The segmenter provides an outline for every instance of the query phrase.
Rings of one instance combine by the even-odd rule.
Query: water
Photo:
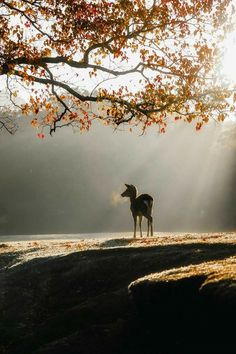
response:
[[[67,234],[46,234],[24,235],[9,235],[5,236],[5,235],[0,236],[0,242],[6,242],[21,241],[42,240],[67,240],[88,239],[100,239],[123,238],[132,237],[133,233],[129,232],[111,233],[102,232],[100,233],[89,233]]]
[[[62,240],[93,239],[108,239],[129,238],[133,238],[133,232],[115,232],[113,233],[101,232],[99,233],[88,233],[66,234],[45,234],[23,235],[0,235],[0,242],[26,241],[39,240]],[[154,237],[164,237],[169,236],[173,237],[186,236],[195,234],[196,233],[180,232],[159,232],[154,234]],[[143,236],[146,237],[146,233],[143,233]],[[140,234],[137,234],[138,239]]]

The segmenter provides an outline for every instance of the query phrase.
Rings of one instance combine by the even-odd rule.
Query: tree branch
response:
[[[58,56],[56,57],[45,57],[33,59],[30,59],[26,57],[22,57],[12,60],[11,59],[8,63],[4,63],[4,68],[2,65],[2,71],[0,75],[6,74],[7,72],[6,68],[10,65],[24,65],[42,66],[46,64],[65,64],[71,67],[79,69],[93,69],[111,74],[115,76],[122,76],[137,72],[141,72],[141,70],[137,70],[145,64],[141,62],[137,64],[134,68],[128,70],[120,71],[110,69],[99,65],[91,64],[84,62],[80,62],[73,60],[68,60],[68,58],[62,56]]]

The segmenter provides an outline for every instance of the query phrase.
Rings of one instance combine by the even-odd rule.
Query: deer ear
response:
[[[136,186],[132,184],[129,186],[134,189],[136,192],[137,194],[138,192],[138,190]]]

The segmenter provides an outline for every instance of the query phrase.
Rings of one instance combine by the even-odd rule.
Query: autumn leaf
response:
[[[17,107],[16,97],[22,89],[28,92],[21,110],[24,115],[43,113],[42,117],[31,121],[33,127],[41,126],[52,134],[60,127],[71,125],[83,131],[88,131],[94,119],[101,120],[104,125],[125,126],[131,131],[133,126],[139,126],[142,132],[154,126],[159,133],[165,133],[169,122],[181,120],[188,122],[196,121],[195,128],[199,130],[213,118],[221,122],[236,108],[228,102],[236,102],[236,93],[223,84],[215,75],[220,59],[222,40],[235,22],[233,3],[229,0],[198,0],[178,1],[162,0],[150,2],[146,1],[106,1],[74,1],[62,0],[58,3],[50,0],[42,1],[1,1],[0,28],[1,41],[0,56],[0,73],[9,91],[13,107]],[[40,133],[38,137],[42,139],[44,135]]]

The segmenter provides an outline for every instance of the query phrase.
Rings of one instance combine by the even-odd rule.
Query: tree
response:
[[[0,130],[4,129],[5,130],[9,133],[13,135],[16,131],[18,127],[15,120],[13,119],[15,118],[10,115],[9,114],[9,110],[6,109],[6,107],[0,107]]]
[[[94,119],[102,120],[106,124],[117,126],[121,124],[140,125],[143,132],[149,125],[157,125],[160,132],[164,132],[167,125],[167,119],[191,121],[196,120],[196,130],[212,118],[223,121],[229,112],[235,110],[230,98],[234,93],[223,85],[217,76],[216,69],[219,64],[220,52],[218,44],[230,29],[234,10],[230,0],[116,0],[112,1],[102,0],[0,0],[0,75],[5,80],[12,104],[16,106],[15,97],[23,91],[25,103],[17,106],[23,113],[35,115],[31,125],[39,127],[49,127],[51,135],[59,127],[76,124],[82,130],[88,130]],[[92,103],[98,103],[99,110],[93,110]],[[86,93],[81,89],[90,87],[90,92]],[[39,118],[39,114],[43,109],[44,115],[43,119]],[[133,79],[134,83],[128,83]]]

